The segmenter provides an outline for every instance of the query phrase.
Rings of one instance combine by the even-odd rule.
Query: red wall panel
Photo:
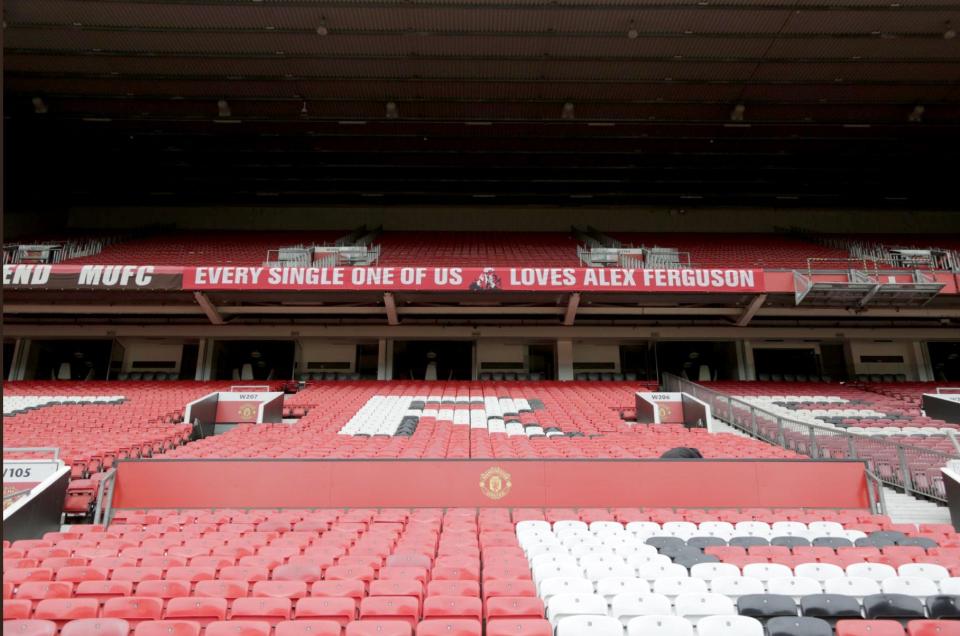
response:
[[[679,461],[657,460],[526,460],[500,461],[478,460],[169,460],[123,461],[119,464],[114,502],[115,508],[309,507],[511,507],[616,506],[868,508],[869,504],[864,467],[861,462],[788,460],[772,461],[712,460]],[[490,469],[500,469],[502,486],[497,498],[489,496],[489,478],[482,488],[483,474]]]

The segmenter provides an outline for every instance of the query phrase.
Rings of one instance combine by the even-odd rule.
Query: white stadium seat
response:
[[[733,615],[737,613],[735,604],[728,596],[717,593],[708,593],[704,594],[682,594],[677,596],[675,600],[675,614],[686,618],[695,624],[703,617],[719,615]]]
[[[596,580],[596,593],[602,596],[607,600],[608,604],[612,602],[612,598],[620,594],[637,595],[649,594],[651,592],[650,585],[646,580],[637,578],[627,577],[611,577]]]
[[[684,618],[670,615],[644,616],[632,619],[627,625],[627,636],[694,636],[694,626]]]
[[[754,618],[746,616],[724,616],[709,616],[701,619],[696,626],[697,636],[764,636],[764,628],[762,623]]]
[[[803,563],[797,565],[794,570],[796,577],[810,578],[819,581],[821,583],[829,579],[843,578],[847,575],[841,567],[834,564],[826,563]]]
[[[795,601],[799,601],[801,597],[813,594],[822,594],[823,590],[822,585],[816,579],[803,577],[792,577],[788,578],[777,578],[767,581],[767,592],[771,594],[778,594],[793,597]]]
[[[939,565],[926,563],[911,563],[902,565],[898,569],[898,575],[906,577],[916,577],[925,578],[934,581],[939,581],[950,577],[949,571],[944,567]]]
[[[939,589],[936,583],[930,579],[918,577],[905,577],[899,576],[886,579],[881,582],[881,591],[885,594],[903,594],[911,596],[921,597],[934,596],[939,594]]]
[[[867,578],[878,582],[888,578],[897,576],[897,571],[891,566],[880,563],[865,563],[855,563],[847,566],[846,571],[848,577]]]
[[[557,623],[555,636],[622,636],[624,629],[622,624],[614,618],[609,616],[589,615],[566,616]]]
[[[741,577],[741,571],[736,565],[728,563],[698,563],[693,566],[690,571],[691,577],[703,579],[707,581],[712,581],[717,578],[724,577]]]
[[[581,615],[592,615],[607,616],[607,602],[602,596],[591,594],[561,593],[551,597],[547,603],[546,610],[546,618],[555,626],[563,617]]]
[[[880,585],[878,581],[872,579],[860,577],[848,577],[831,579],[823,582],[824,590],[825,594],[842,594],[858,598],[860,601],[864,597],[869,595],[881,593]]]
[[[766,592],[764,583],[760,579],[737,576],[739,577],[719,577],[711,581],[710,588],[712,592],[725,595],[736,600],[738,597],[751,594],[762,594]]]
[[[538,594],[545,603],[553,596],[557,594],[565,593],[588,594],[593,593],[594,589],[593,583],[583,577],[553,577],[542,580],[538,587]]]
[[[670,599],[663,595],[653,594],[638,594],[624,593],[612,597],[610,614],[624,624],[628,623],[634,617],[643,616],[672,614],[672,607]]]

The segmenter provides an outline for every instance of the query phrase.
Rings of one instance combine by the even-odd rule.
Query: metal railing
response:
[[[613,266],[634,269],[687,269],[692,267],[689,253],[678,251],[673,248],[651,247],[636,247],[619,245],[615,247],[602,245],[597,241],[590,239],[585,241],[586,245],[578,245],[577,250],[578,258],[582,264],[591,267],[606,267]]]
[[[874,473],[882,483],[903,490],[907,493],[945,502],[947,498],[939,468],[960,455],[952,455],[931,449],[893,442],[883,438],[853,433],[799,421],[766,410],[759,406],[713,390],[666,372],[663,377],[663,387],[666,391],[687,393],[711,405],[713,416],[753,437],[815,459],[856,459],[865,461],[870,472]]]
[[[108,525],[112,517],[112,502],[116,479],[117,468],[111,468],[100,481],[98,487],[93,519],[94,524],[104,523],[104,525]]]

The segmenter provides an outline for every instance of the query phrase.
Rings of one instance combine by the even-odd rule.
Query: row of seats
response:
[[[387,231],[378,235],[377,242],[381,251],[379,264],[386,266],[443,266],[456,265],[469,267],[510,266],[576,267],[580,265],[577,254],[578,240],[567,232],[423,232]],[[212,264],[262,265],[269,250],[287,245],[332,243],[347,232],[204,232],[170,233],[116,243],[106,247],[97,255],[74,259],[70,262],[110,264],[203,265]],[[822,246],[799,238],[776,234],[635,233],[613,233],[613,237],[625,245],[670,247],[689,255],[689,261],[696,267],[749,267],[779,269],[807,268],[809,258],[821,259],[821,268],[849,269],[849,252],[845,249]]]
[[[482,381],[540,381],[544,379],[543,374],[539,373],[515,372],[480,372],[477,378]]]
[[[134,628],[124,619],[102,618],[98,619],[78,619],[64,623],[60,636],[172,636],[216,636],[354,636],[479,636],[483,633],[480,622],[469,619],[433,619],[420,622],[415,630],[401,620],[368,620],[352,621],[343,628],[336,621],[316,620],[279,621],[274,627],[266,621],[248,620],[213,621],[203,627],[199,622],[179,620],[142,621]],[[750,617],[716,616],[703,619],[695,628],[690,622],[678,617],[639,617],[629,622],[626,631],[627,636],[773,636],[834,636],[831,624],[818,618],[773,618],[765,625]],[[905,628],[895,621],[879,620],[864,621],[842,620],[836,623],[836,636],[957,636],[960,632],[960,623],[934,620],[910,620]],[[595,616],[577,616],[564,618],[557,627],[556,636],[622,636],[625,628],[613,619]],[[555,636],[551,627],[534,620],[521,619],[507,621],[486,630],[486,636]],[[5,620],[3,632],[20,636],[57,636],[57,623],[41,620]]]
[[[158,381],[154,379],[146,382],[114,381],[104,382],[50,381],[4,382],[3,413],[4,458],[15,457],[9,449],[20,447],[58,447],[61,460],[71,468],[71,478],[63,509],[68,515],[82,517],[89,514],[104,472],[110,469],[118,459],[158,456],[188,442],[192,427],[181,423],[185,404],[216,390],[226,389],[228,385],[220,383]],[[37,458],[39,454],[29,453],[22,457]]]
[[[812,531],[845,536],[852,531],[834,522],[742,521],[737,523],[704,521],[697,526],[688,521],[645,522],[585,521],[572,520],[520,520],[516,525],[517,538],[530,563],[534,583],[556,635],[585,633],[605,635],[660,634],[665,636],[703,634],[833,636],[836,625],[838,634],[881,633],[899,627],[901,621],[920,621],[913,628],[950,629],[960,617],[960,578],[952,577],[945,567],[931,563],[904,563],[899,572],[886,564],[867,562],[849,565],[847,572],[834,565],[811,562],[797,565],[795,570],[779,562],[750,563],[741,568],[718,560],[709,549],[673,537],[712,531],[797,534]],[[776,562],[789,552],[783,546],[764,549],[763,555]],[[884,530],[889,539],[906,539],[906,534]],[[915,555],[934,560],[923,548],[915,547]]]
[[[635,392],[650,384],[631,382],[482,382],[363,381],[310,384],[295,394],[286,396],[285,406],[309,409],[296,425],[241,425],[219,436],[196,441],[173,452],[172,457],[254,457],[413,458],[436,457],[459,458],[609,457],[614,458],[657,457],[675,446],[698,447],[706,457],[798,457],[795,453],[726,434],[711,435],[702,429],[687,429],[680,425],[640,426],[623,421],[620,412],[634,409]],[[538,404],[537,410],[509,413],[499,408],[500,404],[517,404]]]
[[[179,374],[175,373],[157,372],[122,372],[117,374],[116,379],[119,381],[171,381],[179,379]]]
[[[50,627],[78,636],[98,622],[120,633],[129,628],[142,636],[156,629],[168,635],[185,623],[189,633],[240,633],[262,636],[321,634],[522,635],[639,634],[724,636],[775,633],[784,636],[819,636],[837,622],[837,634],[884,634],[887,619],[925,621],[910,627],[944,630],[944,619],[957,618],[960,582],[948,568],[960,564],[960,538],[950,526],[899,524],[864,511],[743,509],[721,510],[554,508],[550,509],[152,510],[118,510],[111,526],[77,526],[36,539],[4,543],[4,614],[12,634],[49,634]],[[750,538],[811,536],[886,539],[886,548],[860,548],[864,561],[837,573],[836,566],[815,560],[830,549],[810,547],[810,563],[785,567],[786,546],[746,548],[770,561],[737,567],[708,552],[724,546],[698,546],[694,540],[732,533]],[[863,579],[878,586],[897,584],[892,590],[859,595],[857,587],[826,588]],[[7,559],[34,559],[33,568],[8,567]],[[917,559],[893,567],[879,560],[892,556]],[[921,535],[937,547],[906,545]],[[693,563],[684,559],[695,552],[710,559]]]
[[[361,374],[357,373],[327,372],[314,372],[312,373],[301,373],[297,375],[297,380],[301,382],[314,381],[332,381],[336,380],[340,381],[349,380],[353,381],[361,379]]]

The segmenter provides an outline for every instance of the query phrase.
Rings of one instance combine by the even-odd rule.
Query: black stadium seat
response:
[[[833,630],[830,623],[819,618],[807,617],[776,617],[770,619],[766,625],[766,632],[768,636],[833,636]]]
[[[923,619],[925,615],[923,603],[916,597],[899,594],[876,594],[864,597],[863,602],[864,615],[868,619],[885,619],[902,620]]]
[[[939,595],[926,598],[926,606],[928,616],[933,619],[951,619],[960,620],[960,596],[948,595]]]
[[[862,617],[861,606],[855,597],[839,594],[815,594],[802,597],[800,603],[802,616],[825,619],[832,623],[842,618],[857,618]]]
[[[737,609],[739,614],[764,620],[776,617],[794,617],[798,615],[796,602],[789,596],[774,594],[752,594],[741,596],[737,602]]]

